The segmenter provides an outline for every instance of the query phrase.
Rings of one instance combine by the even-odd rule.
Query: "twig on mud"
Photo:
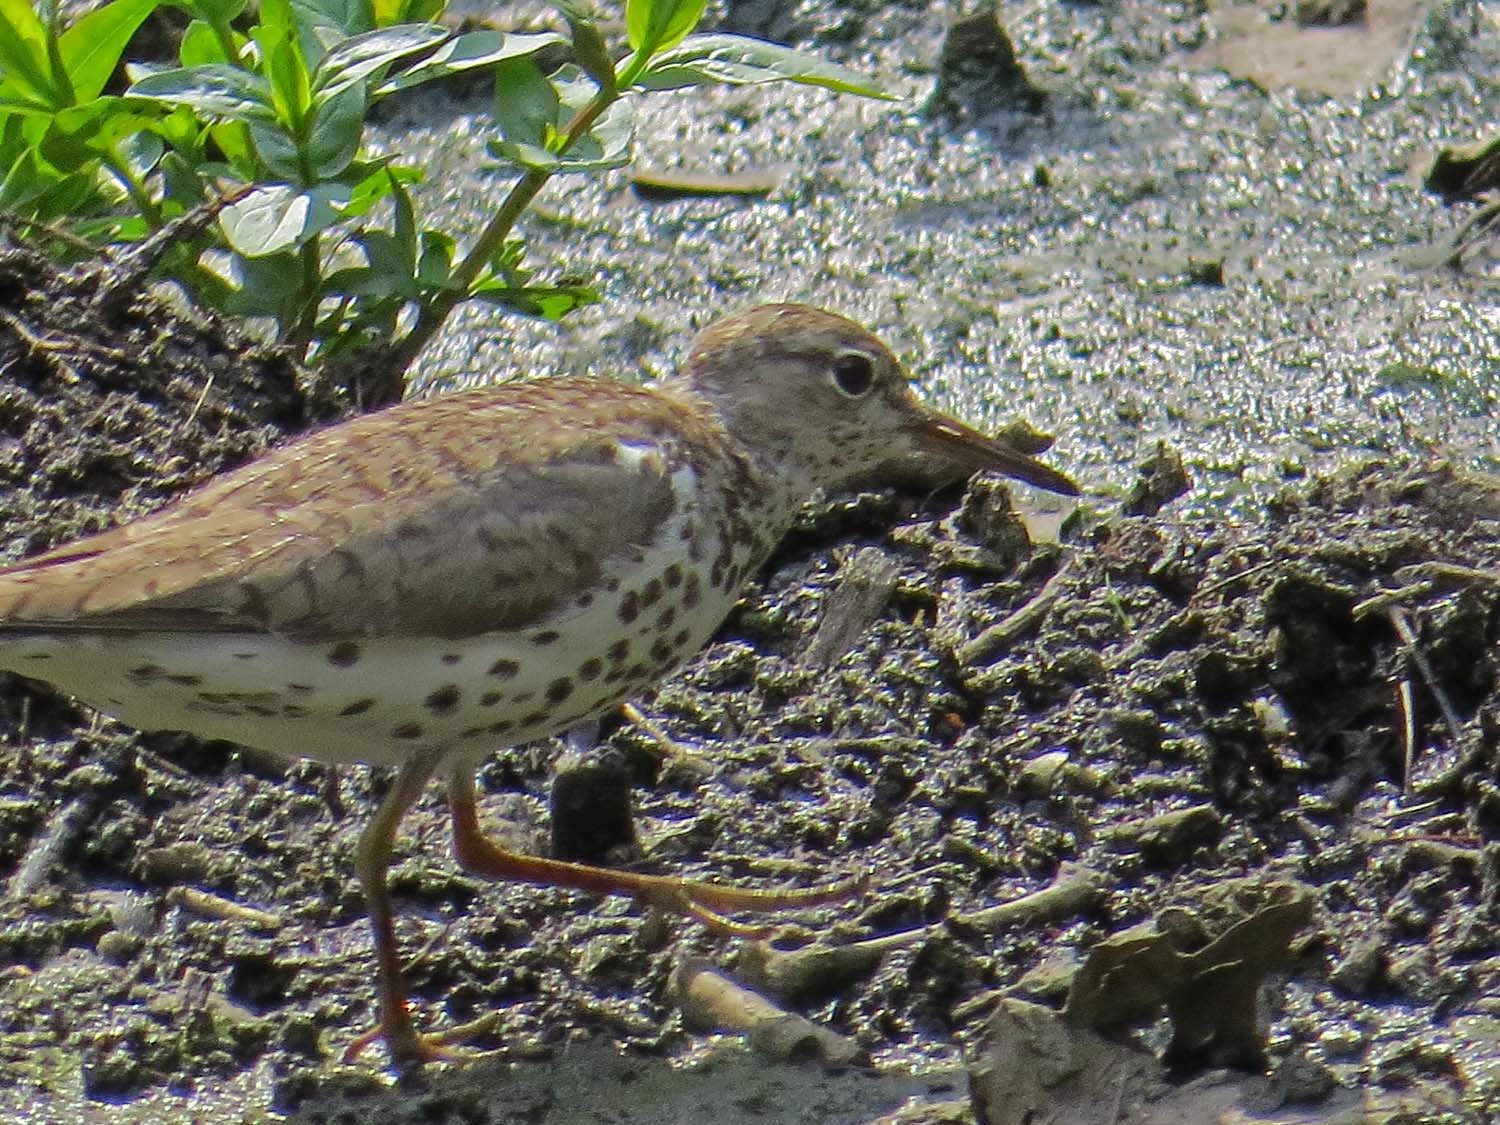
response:
[[[103,802],[101,796],[96,793],[73,798],[52,820],[48,829],[17,868],[6,890],[6,898],[17,899],[26,897],[42,884],[51,868],[60,861],[63,855],[83,833]]]
[[[1194,598],[1207,596],[1221,590],[1278,565],[1283,560],[1277,559],[1269,559],[1229,575],[1198,587],[1194,592]]]
[[[696,958],[681,963],[672,976],[671,990],[689,1023],[701,1027],[745,1033],[751,1046],[772,1059],[783,1061],[810,1054],[829,1065],[842,1066],[857,1061],[863,1053],[855,1042],[782,1007],[727,976],[719,968]]]
[[[1455,747],[1460,745],[1462,725],[1455,709],[1442,688],[1430,663],[1417,646],[1417,639],[1405,615],[1399,609],[1389,608],[1386,614],[1398,636],[1404,652],[1409,658],[1436,702],[1448,728]],[[1483,762],[1488,751],[1483,740],[1475,741],[1462,755],[1459,760],[1438,776],[1417,787],[1415,792],[1418,797],[1427,798],[1451,792]]]
[[[1420,578],[1426,578],[1451,588],[1460,588],[1467,585],[1480,584],[1500,585],[1500,571],[1491,570],[1440,561],[1432,561],[1405,566],[1394,572],[1398,580],[1411,581]]]
[[[797,662],[800,667],[827,669],[837,663],[869,625],[882,614],[895,588],[898,566],[877,547],[865,547],[854,554],[840,567],[834,588],[826,595],[821,620],[812,640]]]
[[[1356,621],[1375,613],[1391,614],[1397,606],[1419,600],[1433,592],[1436,588],[1431,581],[1421,580],[1390,590],[1384,590],[1356,604],[1351,611],[1352,618]]]
[[[991,934],[1018,927],[1071,918],[1091,908],[1105,888],[1101,874],[1077,864],[1062,864],[1052,885],[1021,898],[918,928],[838,946],[815,944],[791,951],[778,950],[762,942],[747,949],[739,968],[754,984],[779,997],[794,997],[815,989],[823,992],[872,971],[886,955],[947,932],[950,927]]]
[[[1454,707],[1440,683],[1430,663],[1418,645],[1418,641],[1404,613],[1394,607],[1387,614],[1406,654],[1416,668],[1425,685],[1437,703],[1455,745],[1461,740],[1462,723]]]
[[[1403,764],[1402,791],[1404,796],[1410,796],[1417,735],[1411,683],[1408,678],[1402,678],[1397,687],[1397,703],[1401,718],[1401,724],[1403,748]]]
[[[1351,613],[1356,620],[1377,612],[1384,612],[1393,606],[1414,601],[1436,592],[1476,585],[1500,585],[1500,572],[1443,562],[1434,561],[1405,566],[1395,571],[1393,576],[1404,584],[1396,589],[1381,592],[1355,605]]]
[[[644,713],[633,703],[627,702],[619,706],[619,711],[624,719],[644,732],[656,745],[658,755],[662,760],[692,757],[692,751],[685,749],[668,734],[665,729]]]
[[[177,886],[167,892],[166,901],[200,916],[212,919],[234,922],[258,929],[275,930],[281,928],[282,920],[279,915],[244,905],[193,887]]]
[[[75,274],[78,280],[97,280],[98,286],[91,303],[97,313],[107,316],[116,312],[138,292],[143,282],[169,250],[194,240],[216,219],[224,208],[240,200],[255,190],[255,185],[246,185],[207,202],[171,221],[115,259],[87,265]]]
[[[214,374],[210,372],[197,399],[181,425],[183,431],[191,428],[207,397],[212,387],[214,379]]]
[[[65,384],[74,385],[82,382],[82,377],[75,368],[60,356],[68,348],[38,335],[24,322],[8,311],[0,309],[0,322],[8,326],[27,348],[32,356],[44,360]]]
[[[957,650],[956,655],[961,666],[969,666],[985,662],[1021,635],[1040,624],[1062,593],[1065,581],[1072,575],[1073,561],[1069,558],[1029,601],[999,622],[987,628]]]

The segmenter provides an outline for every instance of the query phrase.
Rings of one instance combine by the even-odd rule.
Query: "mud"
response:
[[[988,480],[934,494],[886,489],[833,498],[810,510],[708,648],[638,707],[676,747],[627,722],[596,748],[631,781],[640,851],[621,858],[650,870],[762,885],[809,884],[866,872],[869,888],[846,907],[790,917],[774,942],[781,950],[915,932],[859,971],[796,990],[786,1005],[853,1043],[861,1066],[885,1075],[946,1072],[930,1085],[963,1102],[962,1080],[950,1077],[1004,997],[1060,1006],[1088,951],[1137,926],[1192,917],[1200,947],[1281,884],[1313,896],[1312,917],[1260,989],[1261,1056],[1296,1101],[1347,1088],[1399,1091],[1458,1119],[1482,1120],[1499,1098],[1494,1065],[1500,959],[1494,928],[1500,737],[1500,483],[1432,465],[1376,463],[1285,492],[1248,522],[1093,512],[1065,524],[1060,543],[1031,543],[1004,487]],[[581,1039],[625,1052],[626,1087],[716,1042],[685,1022],[671,984],[675,968],[698,957],[750,979],[764,955],[686,922],[647,917],[633,902],[480,882],[453,866],[436,790],[408,817],[391,879],[419,1018],[436,1028],[497,1014],[473,1046],[499,1053],[477,1069],[433,1070],[393,1085],[376,1052],[347,1067],[340,1054],[374,1019],[368,935],[351,863],[357,835],[389,780],[385,772],[278,763],[179,735],[134,735],[30,683],[0,681],[0,872],[0,1114],[26,1119],[573,1120],[566,1083],[538,1103],[519,1094],[537,1068],[564,1066]],[[234,336],[180,336],[171,310],[137,303],[100,343],[68,333],[88,293],[23,257],[3,260],[4,548],[13,557],[165,501],[315,414],[292,371]],[[554,744],[498,749],[479,774],[489,831],[515,847],[545,851],[552,766],[564,748]],[[1049,886],[1062,870],[1085,870],[1100,888],[1080,915],[996,930],[975,923],[985,910]],[[884,597],[857,599],[872,624],[835,646],[812,643],[853,559]],[[1171,1029],[1163,1016],[1113,1027],[1164,1055]],[[1208,1045],[1173,1060],[1188,1075],[1227,1062]],[[133,338],[186,340],[179,369]],[[724,1088],[720,1120],[759,1120]],[[803,1120],[869,1120],[878,1110],[848,1108]]]

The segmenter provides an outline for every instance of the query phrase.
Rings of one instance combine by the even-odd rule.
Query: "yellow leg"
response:
[[[789,890],[760,890],[736,888],[672,877],[649,875],[523,855],[502,849],[485,837],[479,827],[472,771],[462,766],[449,777],[449,799],[452,816],[455,854],[462,868],[490,879],[562,886],[603,894],[632,895],[652,907],[698,919],[720,931],[745,936],[761,936],[765,928],[744,926],[723,916],[729,912],[765,912],[838,902],[859,894],[867,881],[862,877],[823,887]]]
[[[345,1054],[346,1061],[352,1059],[377,1038],[384,1038],[394,1063],[425,1062],[449,1056],[418,1033],[412,1023],[395,940],[393,915],[388,886],[388,868],[398,826],[436,769],[441,756],[433,752],[408,760],[401,768],[395,783],[361,836],[356,853],[356,870],[363,889],[372,928],[377,969],[379,1016],[377,1028],[356,1040]]]

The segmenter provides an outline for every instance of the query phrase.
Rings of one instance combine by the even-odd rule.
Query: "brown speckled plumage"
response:
[[[477,831],[472,765],[498,741],[536,740],[616,705],[669,672],[705,642],[807,498],[912,449],[944,454],[966,469],[995,469],[1060,492],[1074,491],[1067,478],[918,404],[890,351],[854,322],[800,305],[767,305],[718,322],[701,334],[681,372],[652,389],[584,378],[504,386],[400,406],[307,436],[203,488],[173,509],[0,570],[0,666],[47,681],[136,726],[179,729],[293,755],[397,764],[399,779],[359,845],[359,873],[369,902],[380,981],[380,1034],[402,1062],[441,1053],[412,1026],[396,957],[385,868],[400,817],[435,772],[447,773],[459,861],[480,874],[627,893],[694,916],[828,899],[829,889],[763,894],[517,856],[497,848]]]

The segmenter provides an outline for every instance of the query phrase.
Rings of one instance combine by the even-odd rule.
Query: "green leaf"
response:
[[[342,173],[354,159],[358,151],[367,104],[363,89],[354,85],[317,107],[307,146],[307,157],[313,176],[318,179],[331,179]]]
[[[372,5],[374,26],[382,27],[405,23],[434,21],[446,9],[446,0],[374,0]]]
[[[86,105],[62,111],[56,115],[47,136],[42,143],[42,150],[48,160],[61,168],[74,170],[106,153],[112,153],[120,143],[155,127],[162,118],[162,112],[154,106],[143,107],[120,98],[105,97],[95,99]]]
[[[561,157],[562,170],[582,170],[622,166],[630,161],[634,122],[633,108],[630,102],[622,100],[615,102],[598,118],[589,132],[580,137]]]
[[[220,40],[209,23],[203,20],[193,20],[184,32],[179,47],[179,59],[185,68],[208,64],[224,64],[233,61],[225,57]]]
[[[15,86],[20,94],[54,109],[62,108],[74,102],[64,76],[54,73],[49,45],[49,33],[28,0],[0,0],[0,73],[4,74],[7,84]]]
[[[377,298],[396,297],[406,300],[418,298],[419,292],[412,271],[400,269],[401,251],[390,234],[382,231],[366,231],[357,239],[368,265],[342,268],[326,276],[320,288],[323,296],[332,297],[364,297]]]
[[[261,47],[265,72],[270,81],[272,103],[277,117],[293,135],[300,133],[310,106],[310,78],[304,53],[294,29],[261,25],[250,32]]]
[[[203,201],[203,183],[199,176],[199,166],[179,153],[167,152],[161,161],[160,170],[165,199],[177,201],[187,207],[195,206]]]
[[[247,258],[237,254],[205,253],[199,262],[212,280],[206,288],[218,290],[211,295],[214,305],[229,315],[273,317],[284,323],[293,314],[302,295],[300,264],[294,252],[288,251],[259,258]]]
[[[161,0],[114,0],[108,4],[89,13],[61,35],[58,40],[58,49],[78,103],[87,102],[99,96],[114,71],[127,44],[143,20],[160,5]]]
[[[361,35],[374,29],[377,25],[374,7],[369,0],[293,0],[292,7],[298,23],[306,27],[323,27],[336,29],[340,34],[340,38]]]
[[[599,302],[597,290],[585,285],[576,285],[512,287],[494,280],[481,283],[471,290],[472,296],[505,306],[524,315],[539,317],[554,321],[559,320],[578,307]]]
[[[49,117],[58,110],[47,104],[37,101],[18,87],[9,84],[0,76],[0,115],[7,119],[13,119],[19,116],[32,116]]]
[[[95,171],[89,170],[66,176],[59,180],[46,191],[32,200],[29,206],[30,213],[33,217],[44,221],[65,220],[71,225],[82,216],[104,209],[111,202],[99,191],[99,179]]]
[[[558,171],[561,163],[557,156],[542,146],[525,142],[492,140],[487,143],[487,151],[497,159],[506,164],[517,165],[528,170],[541,171]]]
[[[270,177],[301,183],[305,170],[302,160],[302,151],[293,137],[278,122],[255,122],[248,127],[255,157]],[[248,169],[247,179],[266,179],[252,164]]]
[[[540,148],[545,152],[550,135],[558,120],[560,102],[557,90],[530,58],[513,58],[496,65],[496,106],[494,116],[503,136],[513,144]]]
[[[297,22],[291,0],[259,0],[259,22],[255,30],[269,29],[281,32],[295,31]],[[314,13],[321,19],[321,15],[313,8]]]
[[[155,132],[143,131],[134,131],[123,137],[117,147],[117,152],[130,172],[138,180],[144,179],[155,167],[165,152],[165,141]]]
[[[707,34],[688,37],[673,49],[659,54],[635,84],[645,89],[671,89],[710,83],[741,85],[781,80],[864,96],[895,100],[898,96],[888,93],[860,73],[793,49],[749,37],[725,34]]]
[[[496,117],[504,140],[489,142],[488,150],[500,160],[534,170],[573,172],[616,167],[628,163],[633,124],[630,104],[624,99],[613,102],[589,131],[564,151],[559,150],[563,124],[593,97],[594,85],[577,66],[563,67],[548,81],[530,60],[515,60],[498,68]]]
[[[154,232],[144,218],[112,215],[80,220],[76,210],[70,212],[69,225],[74,234],[94,243],[125,243],[142,241]]]
[[[219,225],[231,247],[246,258],[261,258],[301,246],[305,241],[338,220],[337,203],[348,199],[348,189],[338,184],[324,184],[305,191],[286,183],[259,188],[223,210],[219,217]]]
[[[128,92],[133,96],[166,102],[173,105],[186,105],[202,116],[222,120],[250,123],[276,121],[270,87],[264,78],[226,64],[209,64],[201,66],[162,71],[148,76],[135,83]]]
[[[374,91],[375,96],[382,96],[451,74],[527,56],[548,45],[566,43],[565,37],[553,32],[530,34],[508,34],[496,31],[475,31],[451,38],[431,54],[400,73],[386,79]]]
[[[616,74],[614,62],[597,24],[596,16],[578,0],[552,0],[553,6],[561,11],[569,25],[574,57],[583,70],[590,75],[601,88],[612,91],[616,89]]]
[[[56,169],[41,157],[36,146],[27,148],[12,162],[0,184],[0,211],[27,213],[27,205],[57,183],[61,178]]]
[[[627,0],[626,7],[627,34],[630,45],[639,53],[650,56],[676,45],[697,26],[706,5],[706,0]]]
[[[392,186],[393,212],[393,228],[403,250],[404,269],[407,276],[413,276],[417,251],[417,228],[414,204],[411,195],[402,184],[397,183]]]
[[[226,25],[238,17],[246,8],[248,0],[176,0],[178,6],[182,7],[206,22]]]
[[[154,121],[151,128],[164,137],[170,146],[185,152],[191,151],[201,158],[201,152],[204,130],[190,109],[186,107],[177,107]]]
[[[431,229],[421,232],[420,243],[421,247],[415,273],[419,286],[434,289],[449,287],[452,265],[456,249],[456,241],[445,232]]]
[[[369,212],[378,202],[391,195],[404,184],[420,182],[422,175],[419,169],[391,164],[376,165],[365,177],[354,184],[349,200],[340,209],[340,219],[347,220],[358,218]]]
[[[594,23],[596,18],[595,14],[590,8],[579,0],[551,0],[551,5],[560,11],[569,23],[580,22]]]
[[[208,132],[210,138],[223,155],[234,177],[244,181],[253,180],[256,176],[256,153],[250,127],[240,121],[210,125]]]
[[[413,24],[379,29],[345,40],[326,54],[313,75],[312,84],[316,100],[323,101],[364,80],[383,66],[407,55],[431,48],[449,38],[451,34],[448,30],[433,24]]]

